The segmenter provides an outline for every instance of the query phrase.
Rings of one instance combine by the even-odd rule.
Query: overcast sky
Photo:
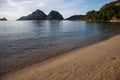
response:
[[[37,9],[39,9],[43,11],[47,14],[52,10],[55,10],[60,12],[65,18],[70,16],[73,15],[85,14],[87,11],[94,10],[99,10],[99,8],[103,6],[105,4],[112,1],[116,1],[114,0],[0,0],[0,18],[5,17],[10,20],[14,20],[17,19],[22,16],[25,16],[31,13]]]

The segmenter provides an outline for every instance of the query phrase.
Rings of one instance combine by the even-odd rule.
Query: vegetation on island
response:
[[[119,0],[106,4],[101,8],[100,9],[99,11],[91,10],[93,11],[88,11],[86,14],[85,19],[84,17],[85,20],[98,21],[108,21],[114,19],[120,19],[120,0]]]

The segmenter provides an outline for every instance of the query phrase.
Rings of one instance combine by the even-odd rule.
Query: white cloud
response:
[[[15,9],[20,13],[22,13],[23,9],[23,7],[18,5],[17,3],[11,0],[6,0],[9,6],[13,8],[17,8]]]

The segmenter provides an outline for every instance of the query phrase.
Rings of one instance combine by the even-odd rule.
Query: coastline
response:
[[[116,19],[114,20],[110,20],[110,22],[120,22],[120,19]]]
[[[120,21],[120,19],[108,20],[107,21],[101,20],[84,20],[80,19],[82,20],[67,20],[70,21],[80,21],[93,22],[110,22],[119,23]],[[33,21],[31,20],[19,20],[21,21]],[[57,20],[60,21],[66,21],[66,19],[62,20]],[[15,20],[6,20],[9,21],[13,21]],[[41,21],[41,20],[34,20],[37,21]],[[14,21],[18,21],[18,20],[17,20]],[[43,21],[45,20],[42,20],[42,22]],[[50,21],[49,19],[48,21]]]
[[[100,20],[94,20],[96,21],[92,20],[86,20],[84,21],[91,22],[110,22],[119,23],[120,21],[120,19],[116,19],[112,20],[106,20],[108,21]]]
[[[39,80],[47,80],[45,79],[52,80],[63,80],[67,79],[72,80],[80,80],[78,79],[85,80],[104,80],[102,79],[109,80],[116,80],[120,79],[119,75],[120,73],[119,69],[120,65],[120,44],[120,35],[116,35],[118,36],[113,36],[113,37],[109,39],[92,45],[81,49],[74,50],[65,54],[55,57],[49,59],[42,62],[43,63],[38,63],[25,68],[26,69],[23,69],[14,73],[10,73],[3,76],[2,75],[2,80]]]

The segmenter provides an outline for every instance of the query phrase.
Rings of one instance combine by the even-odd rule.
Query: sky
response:
[[[64,18],[66,18],[72,15],[82,15],[87,14],[85,13],[91,10],[98,10],[105,4],[116,0],[0,0],[0,18],[6,17],[9,20],[15,20],[22,16],[26,16],[26,15],[30,14],[37,9],[39,9],[43,11],[47,14],[52,10],[54,10],[58,11],[62,14]]]

